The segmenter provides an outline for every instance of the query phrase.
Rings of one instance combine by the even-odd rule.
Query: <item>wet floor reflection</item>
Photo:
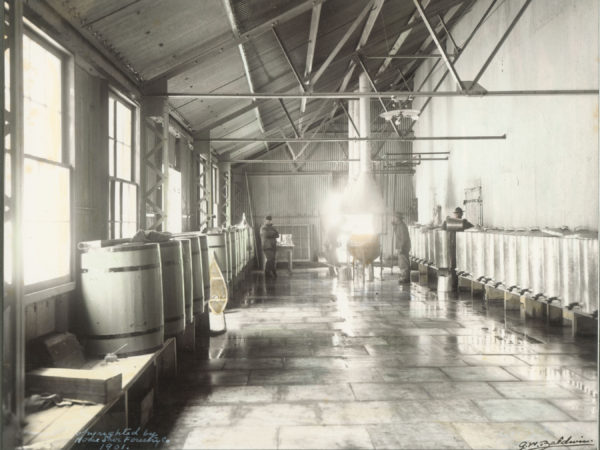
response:
[[[523,319],[518,312],[505,312],[503,308],[465,294],[440,296],[429,285],[398,285],[395,277],[384,272],[384,279],[365,284],[328,278],[326,271],[282,274],[275,280],[265,280],[261,274],[253,274],[237,288],[226,313],[227,332],[220,336],[200,338],[194,355],[180,355],[180,377],[163,395],[168,405],[152,422],[171,436],[173,448],[202,448],[208,441],[217,448],[247,448],[243,441],[231,436],[262,423],[268,436],[289,436],[288,443],[296,445],[303,429],[310,428],[320,437],[322,430],[338,433],[336,439],[322,439],[323,447],[339,445],[344,439],[371,448],[390,448],[420,436],[399,435],[399,430],[431,429],[431,443],[453,442],[478,448],[513,445],[534,435],[554,439],[553,420],[562,429],[585,430],[597,411],[596,339],[574,338],[566,330]],[[221,441],[209,426],[215,422],[228,428]],[[285,447],[281,440],[256,439],[268,448]],[[489,435],[483,437],[482,421],[488,424]],[[507,437],[501,430],[510,430],[518,435]],[[202,429],[211,439],[203,442]]]

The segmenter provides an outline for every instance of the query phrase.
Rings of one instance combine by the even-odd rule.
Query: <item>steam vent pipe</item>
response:
[[[371,117],[370,110],[370,98],[362,97],[358,100],[359,104],[359,129],[361,137],[366,138],[371,137],[370,122]],[[370,142],[362,141],[359,142],[360,148],[360,173],[371,172],[371,161]],[[362,72],[359,77],[359,92],[363,93],[370,92],[370,86],[368,78],[364,72]]]

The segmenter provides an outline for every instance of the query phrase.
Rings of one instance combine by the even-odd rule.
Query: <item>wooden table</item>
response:
[[[77,439],[84,436],[84,432],[92,427],[114,406],[120,401],[124,407],[122,429],[129,427],[129,403],[128,392],[145,371],[150,370],[155,371],[156,380],[160,375],[175,376],[177,371],[176,347],[174,338],[170,338],[165,343],[162,349],[153,353],[123,358],[104,367],[101,361],[89,361],[85,368],[89,369],[100,368],[122,374],[122,391],[118,396],[106,404],[82,405],[76,405],[61,407],[54,407],[27,415],[26,424],[23,428],[23,449],[60,449],[69,448],[76,443]]]
[[[293,255],[294,245],[287,245],[277,244],[277,253],[282,252],[287,252],[288,260],[288,268],[290,273],[292,273],[293,267]]]

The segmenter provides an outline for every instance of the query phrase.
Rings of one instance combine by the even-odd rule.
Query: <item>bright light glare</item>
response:
[[[175,169],[169,168],[169,180],[168,207],[167,230],[171,232],[182,232],[182,219],[181,214],[182,210],[181,189],[181,173]]]

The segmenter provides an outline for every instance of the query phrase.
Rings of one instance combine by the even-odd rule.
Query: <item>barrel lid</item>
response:
[[[143,250],[150,250],[157,249],[157,243],[126,243],[124,244],[119,244],[114,246],[100,247],[91,247],[81,250],[81,253],[98,252],[123,252]]]
[[[181,245],[181,243],[177,240],[172,240],[168,241],[160,242],[159,244],[161,248],[164,247],[180,247]]]

